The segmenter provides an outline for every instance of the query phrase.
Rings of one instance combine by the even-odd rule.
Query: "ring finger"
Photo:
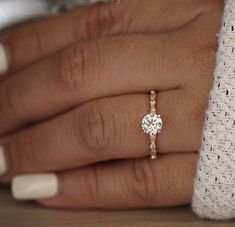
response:
[[[51,120],[18,133],[12,136],[4,143],[5,153],[8,165],[7,173],[11,175],[30,172],[55,171],[72,168],[107,160],[114,159],[121,159],[143,157],[149,154],[149,137],[143,133],[140,124],[143,116],[149,112],[149,96],[144,95],[131,95],[106,98],[86,103],[67,113]],[[177,152],[198,151],[200,144],[200,135],[203,122],[203,114],[199,113],[200,108],[195,103],[191,94],[181,90],[172,90],[170,91],[160,92],[157,99],[157,109],[163,120],[164,127],[161,134],[158,135],[157,142],[158,151],[162,153],[169,152]]]

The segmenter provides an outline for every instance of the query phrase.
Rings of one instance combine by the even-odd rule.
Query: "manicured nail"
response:
[[[57,174],[31,174],[27,175],[23,175],[14,177],[12,183],[12,193],[14,198],[18,200],[35,200],[51,198],[57,195],[58,191],[58,179],[56,175]]]
[[[7,171],[7,167],[5,155],[4,149],[1,145],[0,147],[0,176],[5,174]]]
[[[0,44],[0,75],[6,73],[8,70],[9,65],[7,52],[5,47],[1,42]]]

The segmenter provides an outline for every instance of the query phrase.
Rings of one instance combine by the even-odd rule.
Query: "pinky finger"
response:
[[[30,175],[21,177],[21,182],[17,182],[17,176],[13,182],[13,193],[16,199],[33,199],[37,200],[43,197],[42,192],[45,192],[44,197],[54,196],[50,198],[39,200],[41,204],[49,207],[62,208],[99,208],[108,209],[155,207],[174,206],[187,204],[191,202],[193,187],[193,179],[195,174],[197,159],[197,154],[192,153],[190,154],[176,154],[162,155],[157,160],[141,159],[118,161],[99,164],[92,166],[69,171],[58,174],[57,178],[58,182],[55,181],[55,175],[44,175],[44,183],[40,181],[40,175]],[[24,188],[24,197],[18,190],[20,186]],[[32,182],[26,180],[26,185],[23,181],[28,177]]]

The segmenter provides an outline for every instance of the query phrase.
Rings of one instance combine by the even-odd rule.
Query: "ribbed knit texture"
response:
[[[219,40],[219,48],[217,58],[217,64],[214,75],[213,87],[210,94],[209,106],[207,110],[203,136],[203,141],[200,153],[200,159],[198,165],[198,170],[195,182],[195,188],[192,206],[194,211],[201,217],[215,219],[229,219],[235,217],[235,0],[227,0],[225,3],[225,10],[222,27]]]

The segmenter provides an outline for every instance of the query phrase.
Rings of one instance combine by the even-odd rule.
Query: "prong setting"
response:
[[[145,133],[149,135],[150,139],[150,151],[151,159],[156,159],[157,157],[156,137],[157,134],[161,133],[161,130],[163,126],[163,121],[162,123],[161,115],[157,114],[156,107],[156,93],[155,91],[151,91],[150,94],[150,113],[144,116],[142,120],[142,128],[144,132]]]

